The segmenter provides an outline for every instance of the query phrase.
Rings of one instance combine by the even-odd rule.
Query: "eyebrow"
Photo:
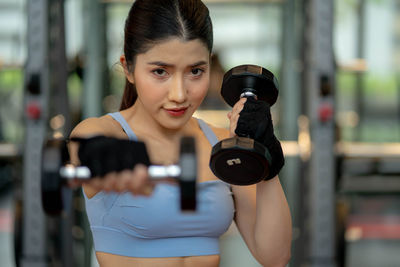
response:
[[[170,64],[160,61],[155,61],[153,62],[148,62],[147,64],[151,65],[155,65],[163,67],[172,67],[173,65],[174,64]],[[191,65],[189,66],[191,67],[195,67],[203,65],[205,65],[208,63],[205,61],[200,61],[195,63]]]
[[[206,65],[208,63],[205,61],[200,61],[192,65],[191,66],[191,67],[195,67],[203,65]]]

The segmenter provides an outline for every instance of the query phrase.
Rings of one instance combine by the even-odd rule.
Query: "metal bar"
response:
[[[300,61],[298,53],[296,52],[300,41],[300,31],[298,21],[299,12],[297,9],[296,0],[287,0],[283,7],[283,36],[281,41],[282,49],[282,60],[280,88],[280,101],[282,108],[280,123],[281,135],[282,139],[291,140],[295,139],[298,135],[297,120],[300,114],[300,93],[300,74],[298,66]]]
[[[58,124],[50,129],[50,133],[57,134],[66,137],[70,134],[71,128],[67,87],[67,64],[65,42],[64,5],[64,0],[48,0],[49,11],[48,18],[48,41],[49,45],[48,56],[48,62],[51,75],[49,78],[49,98],[51,101],[48,106],[49,120],[59,120]],[[61,218],[48,218],[47,222],[49,246],[47,246],[51,252],[52,261],[61,261],[64,267],[71,267],[76,266],[72,250],[73,242],[71,233],[74,219],[74,210],[70,202],[72,202],[72,193],[70,189],[64,189],[63,196],[66,203]]]
[[[45,237],[46,233],[45,224],[45,217],[41,205],[41,191],[40,187],[41,175],[40,169],[42,144],[46,133],[46,110],[49,85],[48,80],[49,76],[48,71],[46,57],[48,49],[47,40],[47,20],[48,8],[46,0],[30,0],[28,3],[28,58],[25,70],[25,108],[34,107],[39,113],[32,114],[33,116],[26,115],[26,134],[24,147],[23,178],[23,221],[22,232],[23,238],[21,267],[43,267],[47,266],[47,257]]]
[[[362,139],[362,128],[365,121],[364,89],[365,85],[364,80],[364,72],[355,72],[356,84],[356,95],[355,100],[356,98],[355,104],[356,110],[359,116],[359,122],[356,129],[356,140],[359,141]],[[366,15],[365,14],[366,4],[365,0],[358,0],[357,7],[357,15],[358,19],[357,23],[357,41],[356,52],[357,58],[362,59],[365,55],[365,24],[366,20],[365,19]]]
[[[28,58],[25,69],[25,103],[26,138],[24,146],[23,205],[22,255],[21,266],[38,266],[45,267],[52,263],[62,261],[64,266],[75,266],[72,251],[71,225],[73,218],[72,209],[66,209],[64,218],[55,219],[46,218],[42,208],[41,185],[42,147],[48,132],[48,121],[51,116],[59,118],[63,117],[62,123],[58,124],[57,128],[50,129],[64,135],[70,131],[70,124],[67,91],[67,64],[65,52],[64,9],[64,0],[29,0],[28,5]]]
[[[307,223],[305,231],[307,238],[307,265],[315,267],[329,267],[336,266],[335,259],[335,230],[334,207],[335,191],[334,187],[335,173],[335,159],[334,152],[335,132],[333,116],[334,102],[333,90],[335,74],[333,52],[333,0],[307,0],[304,5],[305,17],[304,48],[304,86],[306,97],[306,113],[310,121],[310,135],[313,142],[312,152],[308,165],[308,171],[306,175],[305,210],[305,219]],[[322,116],[326,110],[331,111],[328,117]]]
[[[293,140],[297,138],[299,134],[299,130],[297,126],[297,120],[301,113],[301,90],[299,62],[300,62],[300,54],[298,48],[301,42],[301,31],[302,27],[300,17],[302,16],[300,6],[300,1],[294,0],[288,0],[282,3],[282,36],[280,42],[282,50],[280,89],[280,102],[279,109],[284,112],[280,112],[279,128],[280,138],[286,140]],[[301,158],[296,157],[303,153],[297,141],[287,141],[282,144],[285,157],[285,166],[282,170],[279,175],[282,185],[286,193],[288,203],[291,210],[293,226],[293,232],[298,234],[301,227],[301,218],[300,209],[301,191],[299,190],[302,177],[300,173],[302,161]],[[290,265],[296,266],[297,263],[302,261],[302,243],[299,235],[294,234],[292,245],[292,257]]]
[[[107,52],[106,23],[106,19],[105,4],[100,2],[97,0],[84,1],[84,15],[85,37],[87,41],[85,49],[86,51],[85,72],[84,79],[83,112],[83,116],[84,118],[100,116],[103,112],[102,103],[103,98],[106,94],[106,90],[109,89],[108,84]]]

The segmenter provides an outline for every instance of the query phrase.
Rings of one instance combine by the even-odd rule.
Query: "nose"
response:
[[[187,94],[184,84],[184,80],[182,76],[178,76],[178,75],[173,78],[170,90],[169,91],[168,97],[171,102],[182,103],[186,100]]]

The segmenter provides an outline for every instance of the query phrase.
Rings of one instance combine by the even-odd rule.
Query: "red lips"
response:
[[[165,109],[166,111],[169,115],[177,117],[180,116],[184,115],[184,114],[188,108],[186,107],[184,108],[177,108],[169,109]]]

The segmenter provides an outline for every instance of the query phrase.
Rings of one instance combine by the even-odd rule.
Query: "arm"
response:
[[[101,118],[88,118],[77,125],[72,131],[69,138],[89,138],[93,136],[100,135],[104,135],[108,134],[103,130],[102,124],[104,124]],[[90,198],[94,196],[98,192],[101,190],[101,183],[100,179],[94,179],[89,183],[82,185],[86,195]],[[76,166],[80,166],[80,161],[78,155],[79,144],[76,142],[69,142],[68,147],[71,163]],[[80,185],[75,181],[71,181],[70,185],[74,187]]]
[[[277,175],[271,179],[249,186],[232,186],[235,198],[236,212],[236,216],[235,220],[239,231],[254,257],[264,266],[284,266],[288,263],[290,256],[292,232],[291,217],[288,205],[281,184]],[[230,120],[230,128],[229,135],[234,136],[237,129],[238,121],[246,99],[241,99],[234,107],[228,116]],[[281,155],[277,156],[278,167],[273,171],[279,172],[282,162]],[[268,137],[273,131],[272,122],[269,115],[270,130]]]
[[[83,187],[86,195],[90,198],[94,196],[98,192],[102,190],[108,192],[112,191],[117,192],[123,192],[128,191],[134,194],[145,195],[150,195],[154,184],[149,180],[146,167],[141,164],[137,164],[133,169],[127,169],[117,172],[109,172],[101,177],[96,177],[84,182]],[[120,135],[120,129],[114,125],[112,119],[104,116],[100,118],[92,118],[85,120],[76,126],[69,137],[89,138],[96,136],[103,136],[113,138],[111,147],[103,142],[98,144],[96,141],[96,146],[100,145],[101,146],[107,145],[107,149],[110,149],[109,153],[95,155],[91,153],[102,162],[106,160],[107,156],[111,157],[115,156],[114,150],[119,151],[125,151],[118,146],[118,139],[125,137]],[[72,165],[80,165],[80,161],[78,156],[79,142],[69,142],[69,151]],[[78,186],[82,184],[79,180],[69,184],[72,186]],[[123,153],[117,153],[117,158],[123,158],[125,154]],[[125,146],[126,141],[122,144]],[[115,144],[117,147],[113,148]]]
[[[250,251],[257,261],[264,266],[284,266],[288,263],[290,256],[292,230],[290,213],[288,205],[278,177],[276,177],[270,180],[261,182],[256,185],[246,186],[233,186],[233,192],[235,197],[236,215],[235,220],[237,227]]]
[[[70,138],[77,138],[75,137],[83,138],[87,138],[98,135],[106,135],[107,133],[103,130],[102,123],[100,118],[90,118],[83,121],[76,126],[72,131],[70,135]],[[78,156],[78,152],[79,144],[76,142],[69,142],[68,147],[72,164],[76,165],[80,164]]]

